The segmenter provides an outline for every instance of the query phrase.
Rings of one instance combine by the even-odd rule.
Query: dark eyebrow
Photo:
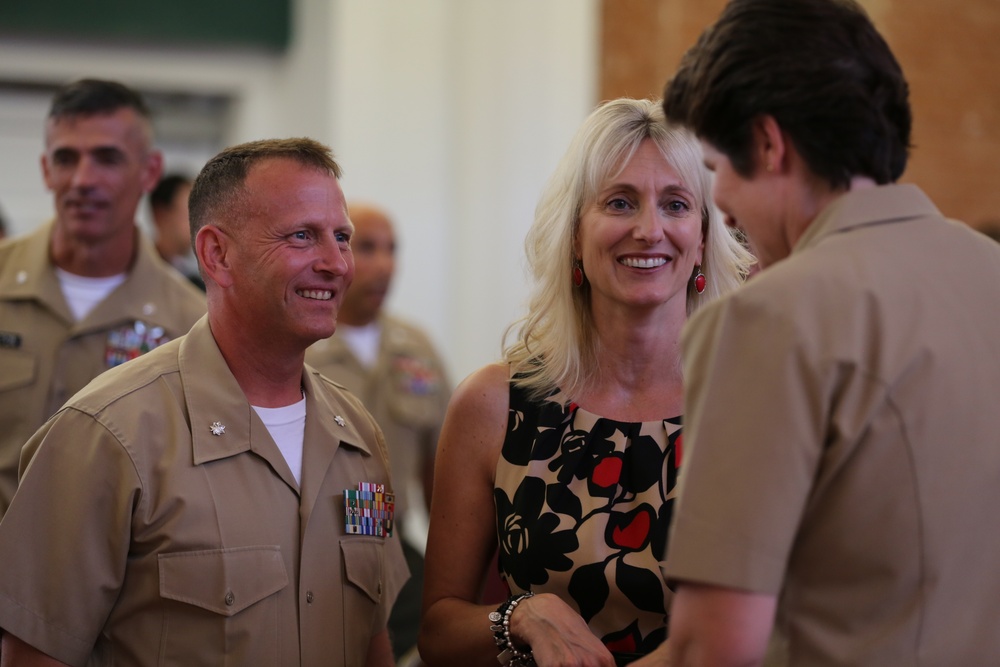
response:
[[[62,159],[79,156],[85,152],[90,154],[102,160],[117,159],[125,156],[126,152],[119,147],[115,146],[100,146],[92,148],[86,151],[81,151],[77,148],[64,146],[55,148],[52,152],[52,156],[57,159]]]
[[[78,153],[80,152],[76,149],[68,147],[60,147],[53,150],[52,153],[53,157],[66,157],[80,154]]]
[[[120,147],[116,146],[97,146],[99,147],[92,148],[90,152],[100,154],[124,154],[124,151]]]

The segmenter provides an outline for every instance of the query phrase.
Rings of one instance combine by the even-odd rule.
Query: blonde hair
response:
[[[603,103],[584,121],[549,181],[536,208],[535,219],[525,241],[527,261],[534,283],[527,315],[510,326],[505,333],[503,359],[511,365],[516,384],[538,398],[558,387],[573,396],[595,378],[598,350],[589,303],[589,284],[577,289],[571,284],[575,240],[583,208],[593,202],[601,188],[622,171],[645,139],[653,140],[666,160],[695,195],[701,213],[704,244],[703,262],[700,268],[706,278],[706,290],[699,295],[690,281],[687,296],[688,315],[705,303],[739,286],[754,260],[726,226],[711,199],[711,173],[704,167],[700,145],[688,130],[667,124],[659,101],[622,98]]]

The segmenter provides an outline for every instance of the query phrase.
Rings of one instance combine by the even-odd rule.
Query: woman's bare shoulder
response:
[[[475,415],[484,421],[495,419],[506,420],[509,404],[509,366],[505,364],[495,363],[483,367],[472,373],[460,383],[453,393],[449,410],[459,415]]]
[[[493,364],[477,370],[460,383],[453,393],[448,407],[439,441],[436,476],[461,476],[467,479],[481,479],[490,489],[496,461],[507,431],[509,398],[508,366],[500,364]],[[478,469],[482,474],[481,478],[469,473]],[[439,495],[435,488],[434,496]]]

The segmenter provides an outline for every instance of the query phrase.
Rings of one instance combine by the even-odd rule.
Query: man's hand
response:
[[[672,667],[755,667],[762,664],[771,634],[776,606],[776,596],[701,584],[681,583],[671,605],[669,624],[669,661],[649,664],[668,664]]]
[[[61,662],[38,650],[9,633],[4,632],[0,641],[0,667],[70,667],[65,663]]]

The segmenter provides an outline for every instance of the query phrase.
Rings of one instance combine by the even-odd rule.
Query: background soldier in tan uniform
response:
[[[272,667],[390,667],[393,663],[386,625],[389,611],[406,577],[405,561],[392,528],[392,509],[372,503],[392,500],[387,453],[378,427],[356,398],[302,363],[308,345],[333,333],[338,307],[354,273],[350,244],[352,228],[338,180],[340,170],[326,147],[307,139],[258,141],[228,149],[205,165],[192,190],[191,215],[198,255],[207,283],[208,313],[189,334],[95,380],[26,444],[21,483],[0,529],[0,617],[4,658],[14,664],[48,655],[70,665],[230,665]]]
[[[5,512],[16,487],[18,458],[23,444],[62,404],[98,374],[186,332],[205,311],[204,297],[161,260],[135,224],[135,213],[142,196],[154,187],[161,173],[162,157],[153,147],[147,107],[137,93],[114,81],[82,80],[62,88],[54,97],[45,129],[45,151],[41,160],[44,181],[54,197],[56,220],[32,233],[0,244],[0,517]]]
[[[396,508],[398,525],[404,525],[410,501],[429,503],[436,444],[450,394],[450,387],[442,361],[425,333],[413,325],[383,312],[383,305],[395,271],[396,235],[388,214],[375,206],[354,202],[348,208],[355,231],[352,243],[356,267],[355,277],[340,309],[336,335],[313,345],[307,353],[307,362],[357,395],[372,413],[383,430],[391,453],[392,472],[398,491]],[[395,654],[400,657],[415,646],[419,623],[423,577],[423,551],[425,537],[413,535],[411,530],[408,540],[404,534],[404,550],[412,576],[402,591],[389,623]]]
[[[149,199],[152,222],[155,228],[155,247],[161,257],[179,271],[200,289],[204,292],[204,285],[190,239],[190,224],[188,212],[188,202],[193,180],[184,174],[174,173],[164,176],[150,194]]]

